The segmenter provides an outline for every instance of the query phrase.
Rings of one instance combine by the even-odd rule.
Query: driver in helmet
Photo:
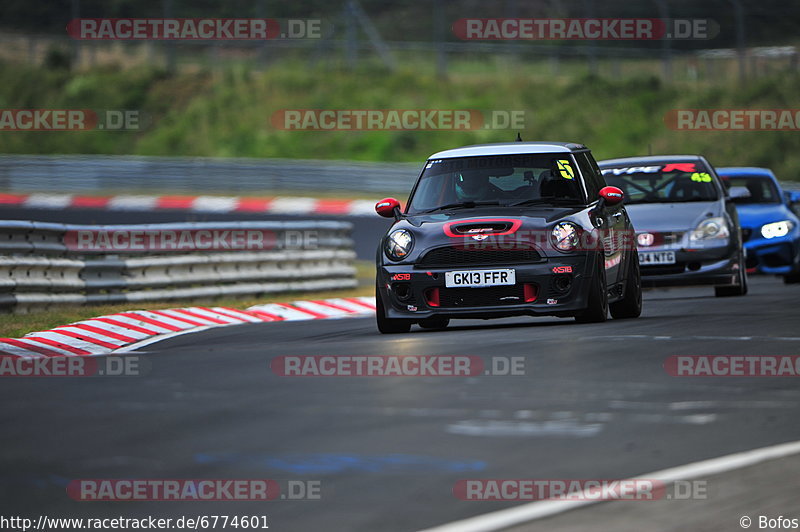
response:
[[[456,193],[460,201],[486,201],[499,199],[500,190],[489,182],[489,176],[484,171],[476,170],[464,170],[456,174]]]

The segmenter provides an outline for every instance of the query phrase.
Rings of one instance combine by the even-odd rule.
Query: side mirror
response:
[[[398,200],[393,198],[386,198],[381,200],[375,205],[375,209],[378,215],[388,218],[393,218],[398,219],[400,215],[400,204]]]
[[[599,194],[603,202],[607,205],[612,206],[620,204],[624,199],[624,194],[622,190],[616,187],[610,186],[606,186],[599,191]]]

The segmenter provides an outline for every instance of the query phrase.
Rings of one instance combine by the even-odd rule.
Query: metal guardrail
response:
[[[24,221],[0,221],[0,312],[23,312],[63,304],[116,303],[267,294],[281,292],[351,288],[356,286],[353,243],[350,234],[353,224],[336,221],[194,223],[103,226],[58,224]],[[82,249],[76,245],[75,234],[95,234],[99,232],[114,235],[181,233],[189,235],[214,231],[226,234],[239,230],[274,236],[256,250],[244,248],[228,251],[202,249],[144,250],[132,246],[124,247]],[[313,238],[295,239],[294,234],[313,235]]]
[[[84,192],[93,193],[115,191],[140,193],[185,192],[193,194],[200,192],[240,193],[275,191],[305,191],[372,192],[383,195],[395,194],[406,197],[421,169],[421,165],[416,163],[380,163],[344,161],[234,158],[201,158],[133,156],[65,155],[54,156],[24,155],[0,155],[0,190],[7,192]],[[782,183],[787,188],[798,188],[797,182]]]
[[[796,58],[798,54],[798,49],[794,46],[772,46],[768,47],[758,47],[748,48],[744,50],[744,54],[750,57],[767,58],[780,58],[785,57],[792,58]],[[696,51],[696,55],[701,58],[710,58],[729,59],[736,58],[740,52],[736,49],[729,48],[725,49],[708,49]]]
[[[407,192],[420,172],[421,163],[374,163],[347,161],[235,158],[199,158],[177,157],[73,155],[46,156],[0,155],[0,190],[11,192],[59,191],[63,192],[120,190],[138,192],[185,191],[195,193],[199,191],[237,193],[272,190],[320,191]]]

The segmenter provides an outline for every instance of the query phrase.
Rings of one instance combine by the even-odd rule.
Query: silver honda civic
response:
[[[747,277],[740,225],[736,209],[731,197],[713,167],[704,157],[695,155],[672,155],[622,158],[600,161],[599,166],[608,185],[621,189],[624,193],[626,207],[635,228],[641,268],[642,282],[644,286],[682,285],[714,285],[716,296],[739,296],[747,294]]]

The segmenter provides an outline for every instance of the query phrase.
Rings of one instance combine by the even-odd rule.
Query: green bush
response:
[[[419,161],[435,151],[466,144],[514,140],[518,131],[479,129],[471,131],[285,131],[272,127],[271,116],[280,109],[434,109],[525,110],[527,127],[521,132],[524,140],[566,140],[586,143],[601,158],[652,153],[704,153],[715,165],[755,165],[772,167],[782,179],[800,179],[800,152],[796,149],[798,132],[685,132],[669,130],[662,119],[671,108],[793,108],[800,82],[794,74],[757,80],[743,87],[694,83],[665,84],[650,75],[624,80],[587,76],[554,78],[538,63],[511,63],[503,75],[486,61],[452,66],[449,75],[443,79],[410,67],[390,75],[382,69],[364,67],[352,73],[276,61],[265,71],[254,71],[238,63],[220,71],[200,71],[170,76],[159,70],[103,68],[71,73],[63,68],[32,68],[0,63],[0,105],[5,108],[55,108],[138,109],[147,116],[148,128],[137,132],[8,132],[0,134],[0,153],[73,153],[354,159],[374,161]]]

